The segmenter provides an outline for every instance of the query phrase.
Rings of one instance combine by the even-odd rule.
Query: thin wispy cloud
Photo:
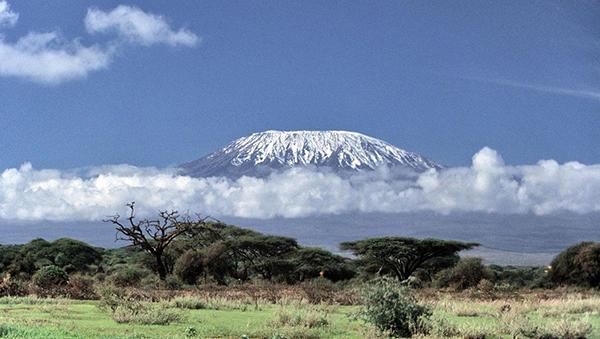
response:
[[[0,76],[20,78],[39,83],[48,84],[56,84],[71,80],[85,78],[89,73],[108,68],[116,54],[115,50],[126,43],[138,43],[145,46],[160,43],[175,46],[193,47],[199,39],[193,32],[182,29],[174,31],[162,16],[147,13],[138,8],[126,6],[119,6],[108,13],[97,9],[89,9],[84,21],[88,32],[93,33],[114,31],[119,36],[103,44],[83,45],[78,38],[70,40],[64,38],[58,31],[42,32],[31,32],[13,42],[7,41],[0,34]],[[5,1],[0,1],[0,27],[12,27],[18,22],[19,14],[11,10],[9,4]]]
[[[553,94],[590,99],[600,101],[600,90],[580,89],[567,88],[527,83],[503,79],[492,79],[473,77],[464,77],[464,79],[475,81],[488,83],[512,87]]]
[[[161,16],[147,13],[135,7],[121,5],[108,12],[95,8],[89,9],[85,18],[85,24],[86,28],[89,33],[98,33],[115,32],[120,36],[131,42],[138,43],[146,46],[155,44],[162,43],[174,46],[194,46],[199,40],[198,36],[186,29],[173,30],[167,22],[165,18]]]

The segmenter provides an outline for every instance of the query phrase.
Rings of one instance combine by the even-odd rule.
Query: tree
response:
[[[551,281],[556,284],[569,284],[590,287],[596,287],[600,286],[600,243],[587,242],[583,242],[568,248],[555,257],[550,265],[549,276]]]
[[[460,251],[470,249],[479,245],[475,243],[466,243],[455,241],[449,241],[434,239],[419,239],[403,237],[382,237],[349,242],[345,242],[340,245],[341,249],[350,251],[355,255],[359,257],[359,266],[370,267],[378,267],[377,273],[387,273],[391,274],[401,281],[403,281],[410,277],[415,271],[426,266],[433,261],[438,259],[456,255]]]
[[[335,282],[341,280],[349,279],[357,275],[350,263],[350,259],[340,256],[319,248],[301,248],[292,255],[291,261],[295,268],[295,272],[298,280],[301,281],[318,277],[322,275],[326,278]]]
[[[589,286],[596,287],[600,286],[600,243],[595,243],[584,247],[581,249],[575,258],[575,264],[577,265],[581,272],[586,284]]]
[[[176,211],[160,211],[157,219],[141,219],[136,221],[135,212],[135,202],[127,204],[130,212],[126,222],[121,222],[119,213],[103,221],[113,223],[116,227],[117,234],[116,236],[117,240],[123,240],[131,242],[133,246],[138,247],[149,254],[153,257],[156,265],[156,271],[162,281],[166,278],[168,271],[165,261],[165,252],[175,239],[191,231],[196,228],[201,228],[206,225],[207,218],[203,218],[193,219],[188,216],[182,216]]]
[[[277,236],[262,235],[262,234],[251,232],[255,234],[248,234],[237,237],[232,237],[222,242],[229,251],[229,255],[237,269],[239,278],[246,281],[252,273],[259,273],[264,279],[271,280],[275,272],[279,271],[278,266],[282,265],[281,258],[298,249],[298,245],[295,239]]]
[[[0,262],[3,266],[3,270],[15,276],[20,275],[26,277],[32,274],[38,269],[44,266],[55,265],[70,272],[84,272],[89,270],[90,265],[95,265],[101,262],[103,250],[91,246],[83,242],[66,238],[62,238],[51,242],[41,239],[35,239],[24,245],[17,245],[0,249]],[[4,260],[10,259],[10,263]],[[4,249],[10,249],[10,251],[5,251]]]

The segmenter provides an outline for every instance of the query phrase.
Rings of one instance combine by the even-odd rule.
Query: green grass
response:
[[[133,323],[118,324],[112,317],[110,313],[99,308],[97,301],[77,301],[61,299],[41,299],[26,297],[22,298],[0,298],[0,338],[189,338],[191,333],[197,338],[298,338],[373,338],[377,333],[363,323],[352,319],[351,315],[357,307],[324,305],[314,305],[292,300],[276,305],[266,303],[248,304],[238,301],[214,299],[200,305],[197,299],[186,297],[167,302],[155,303],[153,307],[168,308],[170,312],[178,312],[181,320],[167,325],[144,325]],[[518,301],[509,299],[489,301],[450,296],[428,301],[434,312],[434,318],[443,320],[443,326],[454,327],[456,338],[462,338],[469,334],[487,334],[486,338],[512,338],[508,329],[526,326],[539,327],[557,333],[574,328],[574,323],[581,321],[592,326],[592,331],[587,338],[600,338],[600,295],[566,295],[547,300],[538,300],[533,297]],[[505,305],[511,305],[507,311]]]
[[[23,303],[0,304],[0,337],[5,338],[188,338],[187,334],[194,331],[197,338],[240,338],[245,335],[251,338],[270,338],[277,334],[287,337],[310,338],[359,338],[363,337],[360,331],[364,326],[360,323],[350,320],[348,315],[352,310],[348,307],[337,307],[328,316],[330,321],[327,326],[320,328],[290,327],[274,328],[273,323],[281,306],[267,305],[257,310],[205,310],[179,310],[183,316],[180,322],[167,325],[153,325],[119,324],[110,318],[110,314],[98,308],[95,301],[60,301],[55,303],[27,304]]]

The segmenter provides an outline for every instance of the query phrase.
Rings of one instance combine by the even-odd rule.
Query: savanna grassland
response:
[[[289,295],[276,300],[240,298],[238,294],[223,291],[212,295],[188,293],[184,296],[171,296],[155,301],[126,301],[132,304],[127,313],[112,312],[105,301],[81,301],[58,298],[14,297],[0,298],[0,336],[10,338],[244,338],[382,338],[387,336],[370,325],[356,318],[359,306],[326,302],[312,304],[300,295]],[[592,292],[557,290],[512,295],[475,297],[469,293],[480,293],[474,289],[467,293],[453,293],[424,290],[416,296],[419,301],[430,306],[433,311],[427,334],[415,334],[414,337],[433,338],[451,337],[465,338],[600,338],[600,295]]]
[[[461,257],[459,253],[479,245],[451,240],[398,237],[373,238],[341,243],[340,248],[351,255],[343,256],[318,248],[304,247],[291,238],[268,235],[234,226],[181,216],[174,212],[161,212],[158,219],[135,221],[131,203],[131,214],[125,223],[117,217],[109,221],[116,225],[117,235],[130,242],[129,246],[113,249],[98,248],[76,240],[64,238],[51,241],[35,239],[25,244],[0,246],[0,337],[15,338],[383,338],[392,337],[455,338],[512,338],[557,339],[600,338],[600,243],[584,242],[567,248],[546,267],[523,267],[488,265],[480,258]]]

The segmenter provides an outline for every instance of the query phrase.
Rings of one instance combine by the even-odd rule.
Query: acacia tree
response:
[[[350,251],[355,255],[359,257],[359,267],[376,267],[378,273],[388,272],[395,276],[398,280],[403,281],[407,279],[417,270],[425,267],[441,258],[456,256],[459,251],[469,249],[479,245],[475,243],[466,243],[455,241],[449,241],[434,239],[419,239],[403,237],[382,237],[349,242],[345,242],[340,245],[341,249]]]
[[[119,213],[103,221],[116,225],[116,239],[128,241],[134,246],[138,247],[152,256],[155,261],[157,273],[162,280],[167,276],[167,266],[165,262],[165,251],[173,242],[177,238],[195,229],[204,228],[207,223],[207,218],[200,218],[194,219],[186,215],[182,216],[176,210],[168,211],[160,211],[157,219],[142,219],[136,220],[135,211],[135,201],[127,204],[130,211],[127,221],[122,222]]]

